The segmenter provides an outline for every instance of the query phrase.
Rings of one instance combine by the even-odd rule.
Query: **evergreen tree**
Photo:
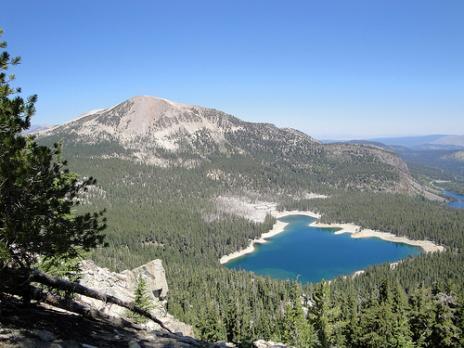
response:
[[[240,332],[240,319],[238,315],[237,305],[230,296],[227,301],[224,325],[225,325],[226,337],[227,341],[232,342],[239,342]]]
[[[344,299],[341,303],[342,316],[342,320],[346,323],[343,328],[343,335],[345,342],[345,347],[351,347],[356,346],[356,343],[359,336],[359,323],[358,306],[357,295],[355,291],[351,285],[344,293],[345,295]]]
[[[460,335],[460,346],[464,347],[464,300],[463,302],[464,297],[463,296],[464,294],[460,294],[458,303],[458,307],[455,314],[456,322],[457,327],[458,327]]]
[[[388,342],[386,336],[387,329],[383,314],[383,308],[375,300],[375,302],[371,299],[362,309],[360,314],[359,325],[360,330],[359,335],[356,339],[356,346],[370,348],[388,347]]]
[[[39,145],[32,136],[26,136],[22,134],[30,125],[30,120],[35,111],[36,95],[25,99],[21,97],[21,89],[10,86],[15,75],[7,75],[8,69],[20,62],[20,58],[11,58],[7,51],[0,53],[0,280],[0,291],[16,289],[20,286],[27,292],[28,279],[31,269],[40,255],[41,259],[54,258],[67,259],[77,257],[79,250],[89,250],[103,243],[104,238],[102,231],[105,226],[100,213],[77,215],[74,209],[79,203],[79,197],[96,181],[92,178],[80,178],[67,169],[66,162],[60,159],[60,150],[57,144],[52,148]],[[0,48],[6,48],[6,42],[0,42]]]
[[[137,284],[134,293],[134,304],[142,309],[149,311],[149,310],[153,309],[153,304],[150,298],[147,293],[146,280],[140,275],[137,280]],[[145,323],[148,319],[136,313],[130,312],[129,317],[138,323]]]
[[[301,289],[295,284],[292,289],[290,299],[285,308],[285,312],[282,338],[284,342],[290,345],[298,347],[311,347],[315,346],[317,339],[313,327],[305,318],[301,303]]]
[[[454,322],[454,312],[448,301],[447,295],[439,292],[436,297],[434,313],[435,317],[430,338],[430,342],[432,346],[437,347],[449,348],[454,347],[460,347],[460,336],[461,334],[459,329]]]
[[[310,314],[309,318],[315,329],[316,330],[321,347],[339,346],[341,347],[345,345],[345,338],[343,334],[344,326],[346,326],[346,322],[342,320],[340,306],[337,304],[334,305],[331,300],[330,286],[328,282],[322,282],[317,286],[313,295],[313,304],[310,309]]]
[[[410,326],[412,334],[412,337],[417,347],[426,347],[430,346],[430,338],[432,331],[432,327],[434,320],[434,304],[432,300],[430,290],[420,285],[412,294],[410,298],[411,315],[410,316]]]
[[[386,277],[382,282],[378,290],[377,299],[373,294],[368,302],[363,305],[362,314],[360,318],[360,325],[361,331],[358,340],[359,346],[366,347],[414,347],[409,321],[409,307],[407,301],[407,297],[403,289],[396,282],[393,286],[390,279]]]
[[[206,308],[201,312],[200,319],[196,326],[197,326],[197,331],[199,334],[199,338],[208,341],[213,342],[225,339],[225,328],[219,317],[217,310],[214,308],[215,306],[212,302],[208,302]]]
[[[403,289],[397,281],[392,292],[393,297],[392,306],[392,311],[394,316],[393,327],[393,345],[397,347],[402,347],[406,348],[414,346],[412,339],[412,333],[409,324],[409,313],[410,309],[408,304],[408,300],[406,294]]]

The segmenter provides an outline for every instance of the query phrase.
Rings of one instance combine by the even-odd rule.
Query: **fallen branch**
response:
[[[135,313],[147,318],[158,324],[162,328],[171,334],[173,332],[165,326],[164,323],[149,312],[137,306],[132,302],[124,301],[113,296],[102,293],[84,286],[78,283],[68,281],[68,280],[53,277],[45,273],[38,270],[32,270],[29,280],[32,282],[36,282],[59,290],[68,291],[105,302],[106,303],[111,303],[128,309]],[[77,306],[76,309],[81,310]]]
[[[140,329],[140,326],[125,319],[111,316],[100,311],[70,299],[65,299],[58,296],[54,295],[32,286],[30,286],[30,298],[39,302],[48,304],[54,307],[62,309],[70,312],[79,314],[87,318],[107,321],[117,326],[128,327],[136,329]]]

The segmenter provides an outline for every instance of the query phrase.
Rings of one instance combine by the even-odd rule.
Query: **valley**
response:
[[[12,1],[3,2],[0,18],[0,348],[464,348],[464,120],[463,116],[464,2],[384,1],[146,1]]]
[[[322,216],[321,223],[354,224],[366,229],[384,231],[414,240],[427,240],[447,247],[444,252],[418,255],[404,260],[393,269],[389,267],[390,258],[380,259],[380,265],[362,264],[366,271],[353,279],[340,277],[333,279],[327,300],[337,305],[351,296],[363,298],[376,291],[382,279],[391,279],[404,289],[416,289],[421,283],[428,287],[453,279],[460,290],[460,274],[464,274],[462,254],[464,222],[463,211],[451,211],[437,197],[439,192],[414,178],[405,163],[393,152],[368,145],[346,144],[325,145],[297,131],[276,128],[272,125],[247,123],[222,112],[204,108],[181,108],[180,115],[172,104],[156,98],[148,99],[149,106],[135,105],[148,100],[135,98],[112,108],[38,134],[38,140],[43,144],[62,143],[64,155],[73,171],[98,178],[97,187],[86,194],[86,203],[79,208],[83,211],[105,209],[108,220],[107,237],[108,246],[87,255],[98,264],[116,271],[133,268],[155,259],[163,259],[170,291],[167,308],[170,314],[192,326],[196,336],[203,339],[239,342],[260,338],[277,340],[284,340],[285,313],[279,310],[283,303],[295,303],[294,286],[309,297],[316,296],[318,285],[311,283],[297,285],[293,282],[260,276],[245,271],[225,269],[218,261],[221,257],[249,247],[250,242],[271,231],[277,219],[267,212],[274,210],[314,211]],[[129,120],[146,124],[145,132],[132,134]],[[166,142],[153,146],[151,131],[166,135]],[[371,243],[370,239],[356,240],[342,234],[336,242]],[[147,109],[153,111],[142,116],[136,113]],[[356,305],[367,309],[367,303],[361,302]],[[333,276],[346,273],[333,272]]]

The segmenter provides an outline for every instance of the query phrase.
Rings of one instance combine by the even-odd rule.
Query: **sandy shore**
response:
[[[281,217],[281,216],[293,214],[300,214],[319,217],[319,214],[304,212],[300,212],[296,211],[283,213],[277,212],[278,202],[263,201],[256,199],[252,199],[248,197],[238,196],[220,196],[215,198],[214,202],[218,210],[225,213],[240,216],[255,222],[264,222],[267,215],[270,214]],[[317,199],[315,198],[323,199],[328,198],[328,196],[310,192],[303,195],[303,199]]]
[[[224,264],[234,259],[253,252],[255,249],[255,244],[262,244],[266,243],[268,239],[284,231],[288,223],[283,222],[281,221],[277,221],[271,230],[267,232],[262,234],[259,239],[255,239],[251,241],[249,245],[245,248],[227,255],[222,256],[219,260],[220,264]]]
[[[445,250],[445,247],[436,244],[431,241],[423,240],[412,240],[403,236],[397,236],[391,233],[372,230],[370,229],[363,229],[359,226],[354,224],[339,224],[335,223],[331,224],[326,224],[315,221],[309,226],[324,228],[332,228],[339,229],[334,234],[350,233],[352,238],[378,238],[387,241],[405,244],[420,247],[427,253],[432,252],[440,252]],[[222,256],[219,260],[220,264],[224,264],[234,259],[253,252],[255,249],[255,244],[263,244],[268,241],[266,240],[283,232],[288,224],[278,220],[270,231],[262,234],[259,239],[252,240],[249,245],[245,248],[227,255]],[[303,215],[318,219],[320,219],[321,215],[315,212],[309,211],[299,211],[295,210],[291,211],[284,211],[280,212],[273,209],[272,214],[276,219],[291,215]]]
[[[255,244],[263,244],[267,242],[267,240],[283,232],[288,224],[284,222],[277,220],[272,229],[267,232],[262,234],[259,239],[255,239],[251,241],[249,245],[245,248],[227,255],[222,256],[219,260],[220,264],[224,264],[234,259],[253,252],[255,249]],[[291,215],[303,215],[319,219],[321,214],[309,211],[281,211],[272,210],[271,213],[276,219]]]
[[[352,238],[378,238],[383,240],[397,243],[401,243],[422,248],[424,252],[428,253],[431,252],[440,252],[445,250],[445,247],[434,243],[432,241],[424,240],[413,240],[408,238],[404,236],[398,236],[391,233],[387,232],[378,231],[370,229],[363,229],[359,226],[354,224],[324,224],[316,221],[311,224],[311,226],[325,228],[333,228],[340,229],[334,234],[350,233]]]
[[[276,219],[291,215],[302,215],[312,217],[318,219],[322,218],[321,217],[321,215],[315,212],[309,211],[301,211],[293,210],[291,211],[272,211],[272,216],[276,218]]]
[[[277,209],[278,203],[274,202],[258,201],[254,200],[249,202],[245,197],[225,196],[220,196],[215,199],[215,203],[219,211],[225,212],[229,214],[232,214],[246,218],[254,222],[258,222],[262,223],[265,219],[267,214],[271,213]]]

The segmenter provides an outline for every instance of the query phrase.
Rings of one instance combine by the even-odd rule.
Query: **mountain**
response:
[[[33,134],[39,132],[44,131],[50,128],[51,128],[55,127],[53,126],[42,124],[33,124],[23,133],[28,134]]]
[[[390,146],[394,145],[397,146],[402,146],[415,149],[434,150],[451,150],[455,149],[464,148],[464,135],[427,135],[423,136],[399,137],[388,137],[368,139],[371,141],[378,142]]]
[[[253,191],[281,191],[292,186],[307,189],[347,189],[402,192],[417,192],[422,190],[412,178],[405,163],[392,152],[377,147],[354,144],[324,144],[297,130],[277,127],[271,124],[246,122],[226,113],[214,109],[177,103],[161,98],[145,96],[137,96],[112,107],[89,112],[70,122],[38,133],[39,139],[46,143],[61,141],[68,155],[93,158],[114,158],[166,168],[177,167],[203,169],[208,177],[221,181],[227,181],[233,185]],[[263,189],[263,178],[268,182]]]
[[[464,162],[464,151],[457,151],[447,157],[448,158],[455,160],[455,161]]]
[[[464,148],[464,135],[447,135],[437,139],[430,144],[434,145],[453,146]]]
[[[366,140],[355,140],[343,141],[342,143],[371,145],[377,147],[396,153],[401,159],[405,161],[415,177],[421,177],[426,176],[438,180],[457,180],[462,182],[464,175],[463,157],[462,154],[464,147],[464,136],[454,135],[426,135],[424,136],[398,137],[386,138],[378,138]],[[334,141],[326,141],[326,143],[334,143]]]
[[[339,140],[322,140],[321,142],[325,144],[354,144],[371,146],[380,148],[388,150],[392,150],[390,146],[380,142],[360,139],[361,140],[354,139],[352,140],[347,140],[343,141]]]
[[[248,153],[255,144],[256,138],[260,140],[271,139],[277,140],[282,145],[296,143],[309,146],[318,142],[303,133],[289,129],[279,129],[269,124],[259,124],[247,123],[223,112],[207,108],[176,103],[160,98],[144,96],[137,96],[110,108],[90,112],[73,121],[62,126],[53,128],[45,133],[61,136],[66,135],[67,142],[74,142],[98,145],[106,143],[118,144],[124,151],[125,155],[134,159],[139,159],[146,163],[168,166],[173,164],[171,154],[175,153],[177,158],[187,158],[192,161],[186,165],[194,165],[213,154],[225,154],[230,155]],[[246,142],[242,139],[244,135],[248,138]]]

